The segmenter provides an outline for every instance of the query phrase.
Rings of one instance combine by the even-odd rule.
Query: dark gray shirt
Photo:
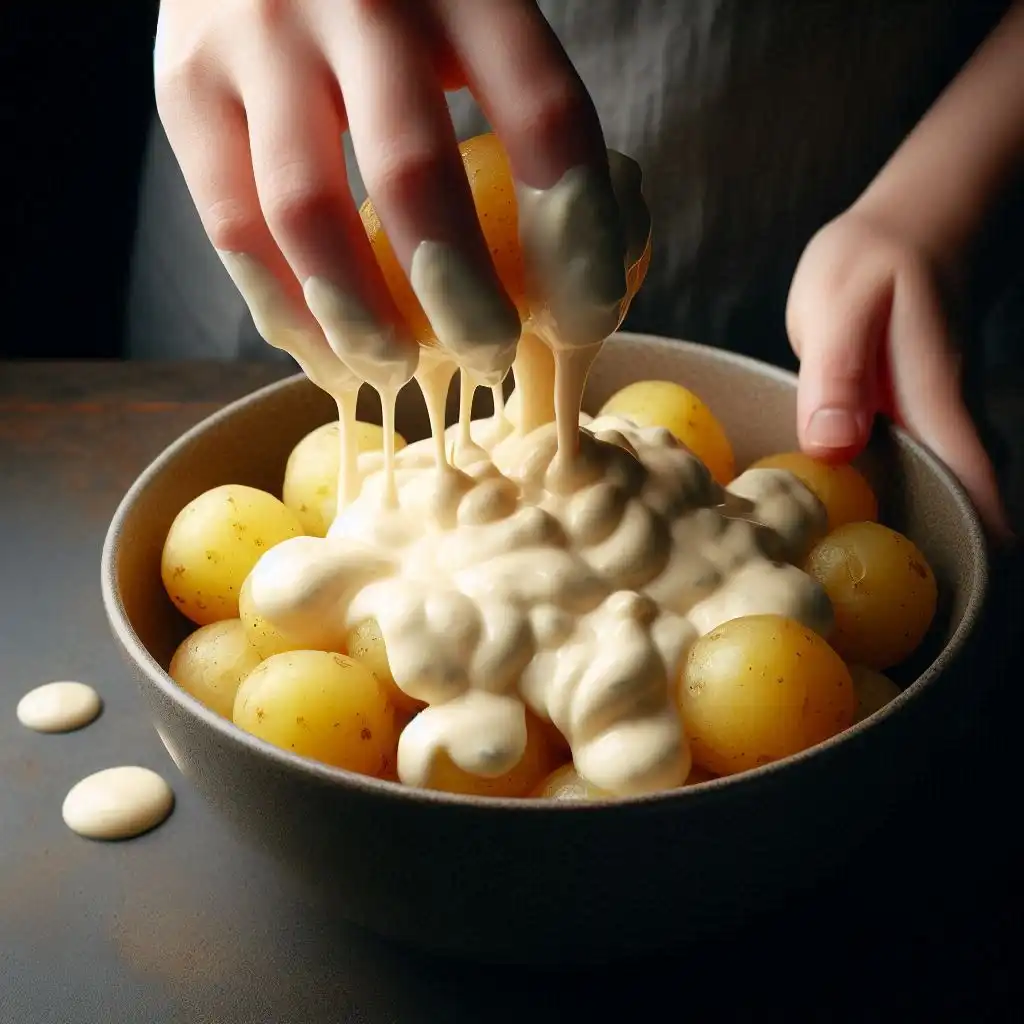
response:
[[[644,169],[646,194],[653,214],[655,248],[649,275],[625,326],[714,344],[782,363],[791,362],[782,319],[787,291],[800,252],[815,230],[847,206],[860,193],[1009,5],[965,0],[550,0],[541,4],[594,97],[609,145],[635,157]],[[157,127],[151,139],[143,188],[129,319],[129,353],[139,357],[277,358],[255,333],[250,318],[204,235],[168,145]],[[463,93],[449,98],[459,137],[470,137],[488,127],[470,97]],[[349,161],[358,200],[364,196],[350,149]]]

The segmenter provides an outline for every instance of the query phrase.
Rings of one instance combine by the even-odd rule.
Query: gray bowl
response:
[[[979,520],[960,487],[937,459],[900,431],[879,432],[862,464],[880,492],[885,521],[910,535],[935,569],[943,599],[931,637],[905,676],[903,694],[871,719],[808,752],[733,778],[617,804],[563,804],[475,799],[414,790],[310,762],[247,735],[181,691],[165,672],[171,653],[190,628],[168,601],[160,582],[160,549],[172,519],[188,501],[212,486],[236,481],[280,493],[287,453],[304,434],[333,416],[332,402],[300,376],[257,391],[205,420],[158,456],[134,484],[114,516],[102,556],[102,594],[115,637],[136,673],[161,738],[178,768],[246,838],[273,855],[338,915],[386,936],[438,952],[482,960],[544,963],[600,960],[644,952],[715,929],[842,870],[861,839],[876,829],[908,781],[925,770],[963,651],[982,607],[987,577],[985,543]],[[591,373],[584,406],[592,412],[616,389],[636,379],[666,378],[686,384],[706,401],[729,432],[740,468],[761,455],[796,447],[794,376],[748,359],[689,343],[623,333],[609,342]],[[407,438],[426,436],[426,418],[419,394],[409,387],[400,396],[396,425]],[[379,421],[379,409],[366,393],[359,413]]]

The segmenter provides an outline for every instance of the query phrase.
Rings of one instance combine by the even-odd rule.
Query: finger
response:
[[[330,349],[320,329],[303,302],[301,288],[270,233],[261,210],[254,181],[245,118],[240,102],[221,75],[202,68],[181,67],[162,71],[157,77],[158,112],[207,234],[247,304],[258,332],[269,344],[290,352],[312,381],[332,394],[356,382]]]
[[[857,454],[868,440],[878,399],[877,388],[879,356],[889,319],[893,293],[892,279],[865,276],[860,280],[850,281],[838,295],[833,284],[802,277],[799,266],[787,310],[787,325],[792,345],[800,358],[797,416],[798,435],[803,450],[816,457],[833,461],[847,460]]]
[[[480,227],[453,128],[429,47],[424,47],[419,34],[419,22],[404,5],[345,4],[327,9],[331,23],[322,27],[322,43],[340,83],[356,157],[370,197],[399,259],[440,343],[457,354],[463,362],[484,375],[502,376],[511,364],[521,329],[519,315],[499,281]]]
[[[502,139],[517,179],[533,188],[546,189],[556,184],[569,169],[581,166],[602,166],[607,156],[597,111],[584,85],[555,34],[535,4],[518,0],[492,0],[486,4],[473,0],[433,0],[437,15],[474,93],[494,129]]]
[[[550,26],[536,5],[522,0],[433,0],[433,7],[474,94],[505,147],[517,185],[520,231],[533,297],[546,299],[566,314],[559,331],[565,334],[571,309],[611,310],[611,319],[598,317],[591,324],[615,327],[615,315],[626,290],[625,264],[631,231],[613,189],[604,139],[596,109],[583,83]],[[639,196],[638,174],[634,188]]]
[[[359,375],[376,387],[397,388],[411,378],[418,361],[418,348],[400,329],[400,320],[369,244],[347,181],[342,140],[343,123],[335,84],[329,70],[312,49],[296,41],[262,35],[249,42],[237,72],[245,110],[257,192],[266,223],[303,290],[306,303],[317,318],[333,350]]]
[[[1012,535],[994,469],[962,397],[958,361],[949,337],[941,306],[930,282],[916,272],[900,276],[893,303],[889,356],[893,394],[899,422],[938,456],[960,480],[990,532],[1001,541],[1009,540]]]

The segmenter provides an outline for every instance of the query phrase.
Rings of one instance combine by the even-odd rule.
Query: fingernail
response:
[[[360,382],[332,351],[312,320],[305,319],[298,313],[274,276],[258,260],[247,254],[218,250],[218,255],[249,309],[256,330],[267,343],[290,354],[313,383],[332,395],[357,386]]]
[[[806,430],[806,440],[813,445],[824,448],[839,449],[852,447],[861,442],[864,432],[859,414],[847,409],[837,408],[821,408],[814,413],[808,423]]]
[[[412,378],[418,364],[419,348],[414,342],[400,338],[394,327],[381,325],[357,297],[322,277],[314,276],[305,281],[303,292],[308,307],[320,325],[332,350],[352,371],[375,387],[399,388]]]
[[[502,377],[512,364],[521,330],[521,323],[516,309],[491,278],[469,263],[452,246],[434,241],[423,241],[415,248],[410,267],[410,283],[440,343],[489,383]]]

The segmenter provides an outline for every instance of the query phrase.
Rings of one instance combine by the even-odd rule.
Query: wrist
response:
[[[888,239],[919,254],[950,285],[960,280],[982,220],[981,216],[974,216],[968,202],[942,204],[930,197],[926,182],[919,182],[916,187],[900,188],[880,175],[850,207],[849,212],[867,222]]]

